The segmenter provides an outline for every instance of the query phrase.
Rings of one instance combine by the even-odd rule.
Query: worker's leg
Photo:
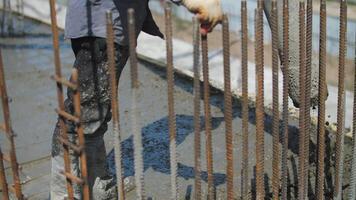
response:
[[[81,108],[82,114],[81,119],[83,124],[86,141],[86,148],[88,171],[89,186],[92,187],[96,178],[108,178],[105,159],[106,155],[103,136],[107,129],[107,122],[111,120],[110,105],[109,70],[107,65],[106,46],[105,39],[88,37],[72,40],[72,45],[76,58],[74,67],[78,69],[79,79],[79,87],[81,98]],[[59,132],[59,126],[57,125],[53,135],[52,156],[52,166],[51,199],[62,199],[66,196],[65,177],[59,173],[64,167],[61,145],[58,140]],[[117,76],[119,77],[128,57],[128,48],[116,45],[116,60]],[[68,97],[65,102],[65,108],[68,113],[73,113],[73,92],[68,90]],[[68,132],[72,140],[75,140],[75,125],[66,121]],[[79,170],[77,159],[72,159],[71,165],[74,173],[78,176]],[[80,192],[75,196],[80,199]]]

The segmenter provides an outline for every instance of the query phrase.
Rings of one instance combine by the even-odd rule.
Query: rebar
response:
[[[116,76],[115,57],[114,36],[112,18],[112,14],[109,10],[106,14],[107,28],[107,51],[110,76],[111,101],[112,116],[113,126],[114,139],[115,151],[115,164],[118,192],[118,196],[120,200],[125,200],[124,179],[123,177],[124,173],[122,164],[121,136],[120,129],[119,110],[118,87],[118,81]]]
[[[165,17],[166,37],[167,69],[168,103],[169,126],[170,142],[170,156],[171,178],[171,199],[179,199],[177,175],[178,165],[177,167],[176,136],[176,119],[174,107],[174,80],[173,57],[173,53],[172,30],[172,13],[171,9],[167,3],[165,10]]]
[[[356,70],[355,71],[354,74],[354,91],[353,110],[353,118],[352,137],[353,141],[352,152],[352,162],[351,171],[350,188],[349,199],[355,199],[356,197]],[[354,66],[354,70],[355,68],[356,69],[356,33],[355,34],[355,49]]]
[[[299,82],[300,86],[299,97],[300,101],[299,118],[299,152],[298,179],[298,199],[305,199],[304,193],[305,183],[305,156],[306,158],[305,151],[305,142],[306,138],[305,134],[306,130],[305,123],[306,101],[305,95],[306,85],[305,79],[306,77],[306,46],[305,41],[306,43],[305,33],[306,35],[305,28],[305,2],[299,2]]]
[[[311,79],[312,69],[311,71],[312,65],[312,45],[313,29],[312,31],[313,17],[313,1],[311,0],[307,0],[306,21],[306,66],[305,89],[305,119],[304,117],[305,123],[305,140],[304,144],[305,166],[305,172],[304,179],[305,177],[304,190],[304,194],[307,198],[308,194],[308,187],[309,167],[309,155],[310,133],[310,128],[311,118],[310,114],[311,96]]]
[[[325,0],[322,0],[320,6],[320,25],[319,56],[319,87],[318,100],[319,98],[318,107],[318,124],[317,147],[317,170],[316,193],[316,199],[320,199],[320,200],[324,199],[324,170],[325,164],[324,160],[325,154],[325,102],[327,94],[326,93],[326,36],[327,38],[326,31],[326,19],[327,21],[326,12],[326,5]]]
[[[263,7],[264,2],[261,0],[259,0],[256,11],[255,28],[255,51],[256,73],[257,82],[256,89],[256,199],[264,199],[265,195],[264,176],[264,114],[264,44],[263,13]]]
[[[9,152],[10,156],[10,163],[13,176],[14,185],[16,198],[20,200],[24,199],[22,192],[21,183],[19,175],[19,165],[17,161],[16,151],[14,137],[11,120],[10,113],[9,102],[7,92],[7,88],[5,78],[4,70],[2,60],[2,55],[0,50],[0,63],[1,61],[0,68],[0,81],[1,97],[3,114],[5,133],[8,139],[10,148]]]
[[[272,102],[273,100],[273,120],[272,124],[273,144],[273,159],[272,166],[273,170],[272,183],[273,195],[273,199],[278,200],[279,198],[280,174],[280,163],[279,134],[280,136],[279,127],[279,70],[279,62],[278,58],[279,54],[278,49],[279,41],[278,36],[279,38],[278,23],[278,17],[277,2],[272,0],[271,24],[272,38],[272,69],[273,89],[272,93],[273,97]]]
[[[200,56],[200,30],[199,23],[197,18],[193,17],[193,60],[194,82],[194,146],[195,168],[195,199],[199,200],[202,198],[201,191],[201,151],[200,118],[200,60],[199,62]]]
[[[344,120],[345,110],[345,57],[346,53],[347,21],[347,4],[346,0],[340,0],[340,19],[339,42],[339,58],[338,89],[338,94],[337,117],[337,128],[335,150],[335,179],[334,194],[334,198],[338,200],[342,198],[342,187],[343,165],[343,150],[344,132],[345,118]]]
[[[8,186],[5,171],[4,164],[3,162],[4,158],[0,145],[0,178],[2,189],[2,196],[4,200],[8,200],[9,198]],[[3,68],[2,53],[0,48],[0,72],[2,72],[1,75],[3,72]],[[2,88],[4,87],[1,85],[1,91],[0,89],[1,95],[2,96],[3,96],[2,92],[3,92]]]
[[[282,62],[283,66],[282,70],[283,74],[283,105],[282,122],[283,120],[282,129],[282,156],[281,171],[282,169],[281,178],[281,200],[287,200],[288,190],[288,141],[289,109],[288,111],[289,103],[288,95],[289,89],[289,4],[288,0],[283,0],[283,51]]]
[[[242,90],[242,148],[242,198],[245,200],[249,198],[248,195],[249,188],[248,187],[249,178],[248,174],[249,162],[249,134],[248,130],[249,126],[248,121],[248,115],[249,111],[248,104],[248,36],[247,13],[247,3],[245,0],[241,2],[241,33],[242,31],[241,38],[241,50],[242,54],[241,58]]]
[[[131,78],[131,107],[132,111],[131,118],[131,123],[133,132],[134,140],[134,152],[135,172],[136,194],[136,199],[142,200],[145,199],[144,182],[143,160],[142,156],[143,152],[142,141],[142,137],[138,121],[138,116],[137,98],[139,86],[138,77],[138,63],[136,49],[136,42],[137,34],[136,36],[135,15],[135,11],[132,9],[128,9],[128,23],[129,45],[130,56]]]
[[[56,13],[55,4],[55,0],[50,0],[49,3],[50,3],[51,23],[51,27],[53,39],[53,43],[55,71],[55,75],[58,77],[62,77],[61,68],[60,58],[59,43],[58,29],[57,24]],[[64,167],[65,172],[70,173],[71,171],[70,161],[69,154],[69,147],[63,143],[63,147]],[[63,88],[62,84],[61,84],[57,82],[57,95],[58,105],[60,110],[64,110],[64,101]],[[59,119],[59,123],[61,132],[60,134],[63,139],[68,140],[67,129],[67,128],[65,124],[64,118],[60,117]],[[66,179],[67,186],[68,198],[69,200],[73,200],[74,198],[74,194],[72,182],[68,179]]]
[[[231,88],[230,65],[230,47],[229,26],[228,17],[224,14],[222,23],[223,29],[222,35],[223,43],[223,54],[224,76],[224,116],[225,120],[226,154],[226,158],[227,164],[226,168],[227,184],[227,199],[230,200],[234,199],[234,185],[233,178],[234,174],[233,169],[233,144],[232,121],[232,97]]]
[[[206,149],[207,174],[208,172],[208,200],[212,200],[215,199],[214,177],[213,172],[213,152],[211,126],[211,119],[210,96],[210,92],[209,75],[209,71],[208,48],[208,36],[206,35],[201,35],[202,60],[203,75],[204,99],[204,107],[205,123]]]
[[[86,152],[85,150],[80,152],[80,164],[81,180],[83,180],[82,187],[82,196],[83,200],[89,200],[90,198],[89,186],[88,181],[87,163],[86,156]],[[78,89],[77,89],[75,90],[74,91],[73,97],[74,109],[74,115],[78,118],[80,119],[81,115],[81,110],[80,93]],[[84,129],[81,122],[80,123],[76,123],[76,130],[78,138],[78,145],[79,147],[83,147],[84,150],[86,148],[85,147]],[[73,69],[72,72],[72,83],[78,86],[78,73],[77,69]]]

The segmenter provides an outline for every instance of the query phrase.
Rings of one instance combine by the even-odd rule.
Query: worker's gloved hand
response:
[[[195,13],[200,21],[201,25],[201,33],[203,34],[207,34],[207,33],[212,31],[215,26],[222,21],[223,14],[221,6],[221,0],[183,0],[182,3],[187,9],[193,13]]]

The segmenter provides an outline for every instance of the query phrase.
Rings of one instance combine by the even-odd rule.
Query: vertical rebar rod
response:
[[[311,71],[312,63],[312,40],[313,34],[312,30],[313,18],[313,1],[311,0],[307,0],[306,21],[306,74],[305,81],[306,79],[305,86],[305,100],[305,142],[304,146],[305,152],[304,151],[305,159],[305,174],[304,176],[305,180],[304,186],[305,184],[304,191],[304,195],[308,197],[308,187],[309,167],[309,155],[310,133],[310,126],[311,120],[310,111],[311,97],[310,99],[311,93],[311,79],[312,69]]]
[[[272,3],[271,21],[272,41],[272,65],[273,93],[272,91],[273,99],[273,122],[272,126],[273,140],[273,159],[272,163],[273,173],[272,179],[273,199],[278,200],[279,198],[280,174],[280,154],[279,141],[280,141],[279,137],[280,133],[279,124],[279,70],[279,62],[278,58],[279,54],[278,50],[279,46],[278,45],[279,41],[278,20],[277,1],[273,0]]]
[[[283,120],[282,129],[282,156],[281,171],[282,169],[281,178],[281,200],[287,200],[288,188],[288,127],[289,109],[288,111],[289,103],[288,95],[289,87],[289,4],[288,0],[283,0],[283,54],[282,60],[283,68],[282,73],[283,71],[283,105],[282,122]]]
[[[24,199],[22,192],[21,183],[19,173],[19,165],[17,161],[16,150],[14,138],[14,136],[10,114],[9,101],[8,102],[7,88],[4,71],[3,65],[1,63],[0,68],[0,82],[1,96],[3,115],[5,132],[9,142],[10,148],[9,152],[10,156],[10,163],[13,176],[14,185],[16,198],[20,200]],[[2,56],[0,51],[0,57]],[[2,63],[2,57],[0,62]]]
[[[136,199],[142,200],[145,199],[144,182],[143,160],[142,156],[143,152],[142,141],[142,137],[141,132],[139,127],[138,116],[139,116],[138,112],[137,99],[139,87],[138,76],[138,63],[136,49],[136,41],[137,39],[135,21],[135,11],[132,9],[128,9],[128,22],[129,44],[130,57],[131,77],[131,108],[132,110],[131,121],[134,139],[134,154],[135,172],[136,194]]]
[[[228,17],[224,14],[222,23],[223,27],[222,37],[223,41],[223,54],[224,76],[224,110],[226,142],[226,160],[227,164],[226,168],[227,182],[227,199],[230,200],[234,199],[234,184],[233,179],[234,175],[233,168],[233,144],[232,121],[232,97],[231,88],[230,65],[230,45],[229,40],[230,42],[229,31],[229,24]]]
[[[115,151],[115,159],[116,173],[118,192],[118,196],[120,200],[125,200],[124,180],[123,175],[122,159],[121,142],[120,124],[119,113],[119,109],[118,86],[118,81],[116,75],[115,58],[114,35],[113,31],[112,14],[109,10],[106,14],[107,28],[107,51],[110,76],[111,101],[112,116],[113,126],[114,139]]]
[[[345,57],[346,53],[347,23],[347,0],[340,0],[340,18],[339,41],[339,62],[338,85],[338,94],[337,117],[337,128],[335,150],[335,179],[334,194],[334,198],[338,200],[342,198],[342,187],[343,165],[343,150],[344,132],[345,118],[344,120],[345,108]]]
[[[2,193],[2,197],[4,200],[8,200],[9,198],[8,185],[6,177],[3,159],[3,154],[0,145],[0,177]],[[3,71],[3,66],[2,55],[1,48],[0,50],[0,71]],[[2,97],[2,90],[0,90],[1,94],[0,94]],[[1,87],[2,89],[2,86]]]
[[[201,132],[200,125],[200,60],[200,39],[199,41],[200,35],[200,29],[198,19],[195,17],[193,17],[193,60],[194,82],[194,140],[195,174],[195,199],[198,200],[202,198],[201,191],[201,139],[200,130]]]
[[[351,173],[350,186],[349,199],[355,199],[356,197],[356,32],[355,34],[355,47],[354,68],[354,91],[353,110],[353,118],[352,137],[353,141],[352,152],[352,160]]]
[[[172,30],[172,13],[171,9],[167,3],[165,10],[165,17],[166,37],[167,69],[168,103],[169,126],[170,142],[170,157],[171,179],[171,199],[179,199],[178,189],[177,172],[178,168],[177,164],[176,139],[176,119],[174,107],[174,78],[173,57],[173,53]]]
[[[326,5],[325,0],[322,0],[320,6],[320,24],[319,55],[319,87],[318,100],[319,98],[318,107],[318,125],[317,148],[317,170],[316,193],[316,198],[322,200],[324,199],[324,170],[325,164],[324,166],[325,148],[325,102],[327,94],[326,93],[326,36],[327,38],[326,31],[326,19],[327,21],[326,12]]]
[[[255,56],[257,85],[256,86],[256,199],[264,199],[265,195],[264,176],[264,114],[264,40],[263,17],[263,7],[264,2],[261,0],[259,0],[257,5],[255,27]]]
[[[78,138],[78,145],[84,149],[84,150],[80,152],[80,166],[81,178],[83,181],[82,190],[83,188],[82,195],[83,200],[89,200],[90,198],[90,194],[88,182],[87,162],[86,158],[85,143],[84,133],[84,129],[81,122],[76,124],[76,130]],[[76,87],[76,88],[73,95],[74,107],[75,116],[80,119],[81,115],[81,110],[80,93],[78,89],[78,87]],[[75,85],[79,86],[78,79],[78,73],[77,69],[73,69],[72,72],[72,81]]]
[[[305,36],[306,32],[305,31],[305,3],[301,1],[299,4],[299,82],[300,86],[299,97],[300,101],[299,116],[299,150],[298,154],[299,158],[298,173],[298,199],[305,199],[304,193],[305,181],[305,142],[305,116],[306,108],[305,106],[306,102],[305,93],[306,85],[305,81],[306,75],[306,54],[305,49],[306,51]]]
[[[53,39],[54,60],[55,68],[55,75],[58,77],[62,77],[61,68],[60,56],[59,45],[59,40],[57,23],[56,14],[55,4],[55,0],[50,0],[49,3],[50,3],[51,21],[51,27]],[[71,170],[69,154],[69,147],[65,144],[63,142],[64,164],[64,169],[66,173],[71,173]],[[58,105],[60,110],[64,110],[65,109],[64,104],[63,85],[57,82],[57,95]],[[61,136],[64,140],[68,140],[67,129],[63,118],[59,116],[59,120]],[[67,178],[66,180],[67,184],[68,200],[74,200],[73,186],[72,182]]]
[[[249,162],[249,140],[248,142],[249,137],[249,133],[248,128],[249,128],[248,119],[248,114],[249,110],[248,105],[248,30],[247,19],[248,21],[247,14],[247,4],[246,0],[242,0],[241,3],[241,28],[242,32],[241,37],[241,50],[242,54],[241,56],[242,90],[242,147],[243,151],[242,160],[242,197],[244,200],[248,199],[248,190],[249,192],[248,186],[249,178],[248,174]]]
[[[201,35],[202,60],[203,75],[204,87],[204,106],[205,124],[206,146],[206,157],[208,177],[208,200],[212,200],[215,199],[214,177],[213,172],[213,151],[211,127],[211,119],[210,96],[210,92],[209,75],[209,71],[208,48],[208,36],[206,35]]]

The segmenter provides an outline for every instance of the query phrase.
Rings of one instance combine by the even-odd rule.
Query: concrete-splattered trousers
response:
[[[103,137],[108,128],[107,124],[111,119],[111,112],[109,72],[107,63],[106,42],[104,38],[90,37],[84,37],[71,40],[72,47],[75,57],[74,67],[78,69],[79,79],[79,88],[81,99],[81,110],[82,114],[81,119],[84,127],[87,162],[89,177],[88,175],[89,186],[92,194],[92,189],[95,181],[102,180],[111,180],[107,171],[105,146]],[[60,128],[57,121],[53,136],[52,145],[51,189],[50,194],[52,200],[64,200],[67,196],[66,183],[65,178],[60,172],[64,170],[63,150],[58,138],[60,134]],[[127,46],[115,45],[116,63],[116,67],[117,77],[119,77],[128,59],[128,50]],[[70,113],[74,113],[73,102],[73,92],[68,88],[67,95],[65,102],[65,110]],[[78,157],[73,155],[75,153],[71,151],[71,166],[73,174],[80,175],[79,162]],[[75,132],[75,127],[73,123],[66,121],[69,137],[72,142],[76,141],[77,136]],[[74,185],[75,194],[75,198],[81,199],[80,187]],[[104,197],[100,197],[100,199],[112,199],[111,194]],[[91,199],[97,199],[91,194]]]

